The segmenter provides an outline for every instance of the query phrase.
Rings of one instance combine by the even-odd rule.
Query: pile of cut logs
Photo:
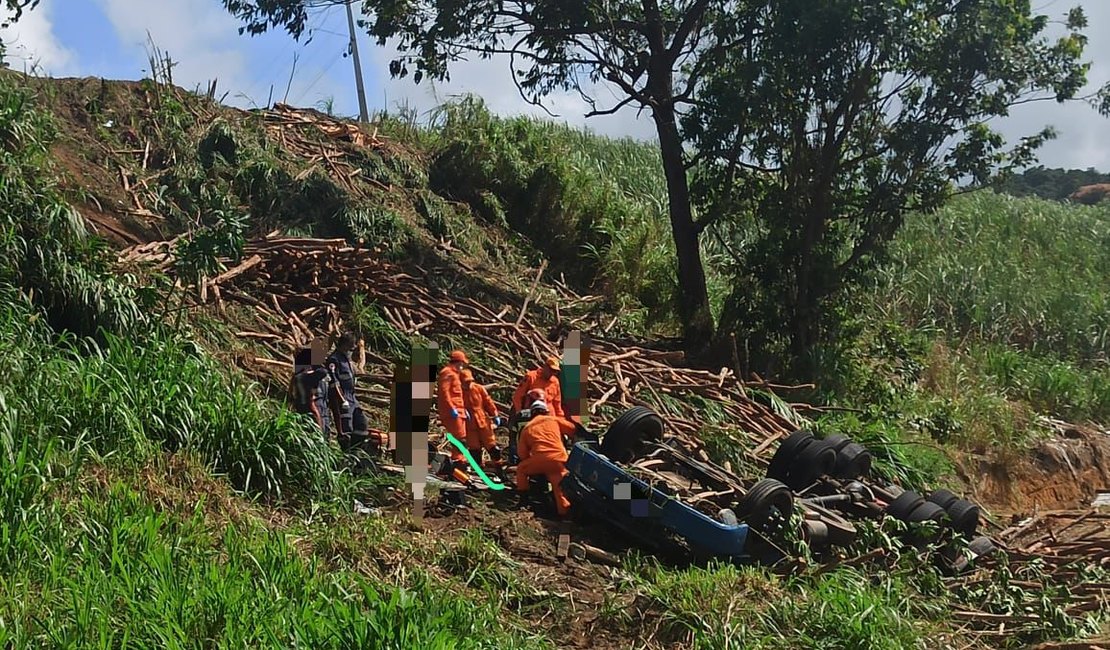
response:
[[[390,188],[380,181],[365,176],[361,167],[353,164],[348,157],[349,148],[339,143],[348,143],[358,148],[381,149],[386,143],[375,133],[368,133],[355,124],[332,118],[316,111],[295,108],[278,102],[272,109],[260,111],[268,138],[275,142],[280,142],[284,150],[299,155],[307,166],[301,175],[306,175],[317,169],[323,171],[352,194],[359,195],[365,193],[356,180],[386,189]]]
[[[955,612],[954,617],[965,622],[978,636],[1004,638],[1043,628],[1053,609],[1075,618],[1105,612],[1110,606],[1110,579],[1106,568],[1110,560],[1110,514],[1093,509],[1078,511],[1052,511],[1040,513],[1003,530],[994,539],[1006,553],[988,557],[977,572],[951,581],[967,603],[980,605],[972,610]],[[1009,577],[1001,581],[997,572],[1003,561]]]
[[[238,336],[257,340],[276,357],[257,361],[282,367],[297,349],[317,336],[339,333],[343,324],[343,312],[356,292],[374,301],[390,324],[405,335],[419,334],[434,340],[443,335],[462,335],[482,343],[481,357],[489,363],[475,372],[491,388],[513,388],[524,372],[549,355],[561,356],[560,344],[526,318],[527,302],[492,307],[472,298],[450,296],[382,259],[372,251],[351,246],[343,240],[292,238],[271,234],[246,245],[243,260],[220,275],[203,281],[199,288],[202,301],[213,303],[221,310],[226,299],[251,307],[257,317],[256,331],[241,331]],[[606,415],[638,404],[647,406],[663,415],[672,432],[695,442],[703,420],[693,405],[663,396],[699,395],[716,403],[733,424],[730,435],[743,435],[752,460],[765,459],[775,441],[797,428],[790,421],[751,397],[746,387],[728,367],[715,372],[682,367],[683,353],[620,345],[605,339],[591,338],[589,386],[591,429],[606,425]],[[166,269],[173,263],[172,242],[160,242],[126,249],[120,256],[121,262],[149,262]],[[367,350],[370,383],[379,382],[379,399],[388,394],[391,360]]]

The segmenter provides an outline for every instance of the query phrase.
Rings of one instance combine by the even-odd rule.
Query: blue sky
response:
[[[219,78],[218,95],[228,94],[224,102],[241,107],[266,105],[272,89],[274,101],[285,100],[287,83],[289,104],[311,106],[331,98],[337,114],[358,115],[352,60],[343,56],[347,48],[347,21],[343,7],[320,10],[309,23],[315,32],[311,43],[296,43],[282,31],[253,37],[238,35],[238,23],[224,10],[220,0],[43,0],[14,27],[0,34],[8,49],[7,59],[14,69],[32,69],[54,77],[97,76],[115,79],[139,79],[148,74],[147,35],[176,62],[173,81],[188,88],[205,87],[210,79]],[[545,114],[519,99],[504,60],[474,61],[454,66],[450,83],[437,86],[388,79],[389,48],[376,47],[364,33],[358,39],[370,110],[405,103],[424,112],[454,94],[473,92],[482,96],[493,110],[503,114]],[[1052,123],[1061,135],[1042,149],[1040,159],[1045,165],[1110,170],[1110,122],[1084,106],[1043,102],[1020,107],[997,126],[1012,140]],[[649,138],[654,130],[646,115],[638,119],[634,110],[585,120],[586,105],[575,95],[550,96],[547,108],[572,124],[586,124],[600,133]],[[1093,86],[1110,81],[1110,0],[1082,0],[1090,21],[1087,57],[1095,63],[1089,76]],[[1076,0],[1034,0],[1034,8],[1061,17]]]

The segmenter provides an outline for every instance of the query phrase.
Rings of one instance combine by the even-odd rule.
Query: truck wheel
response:
[[[823,440],[813,440],[801,450],[791,464],[786,485],[795,490],[803,490],[818,478],[831,474],[837,459],[837,453]]]
[[[908,521],[908,517],[914,509],[926,501],[919,494],[911,490],[906,490],[899,495],[894,501],[890,503],[886,510],[886,514],[892,518],[904,521]]]
[[[865,475],[870,471],[872,459],[870,452],[864,447],[856,443],[849,443],[838,450],[834,472],[835,476],[844,479],[855,479]]]
[[[905,520],[908,523],[923,523],[932,521],[942,525],[945,524],[948,517],[946,512],[938,505],[929,501],[921,501],[909,514]],[[911,542],[929,542],[936,538],[942,531],[931,532],[923,531],[910,531],[908,535]]]
[[[813,434],[806,430],[799,430],[792,433],[781,442],[769,464],[767,474],[768,478],[784,481],[787,477],[794,459],[803,448],[814,440]]]
[[[967,500],[959,499],[952,503],[946,510],[951,521],[950,525],[953,530],[969,537],[974,535],[979,524],[980,516],[980,508],[975,504]]]
[[[907,522],[914,523],[919,523],[929,521],[935,521],[940,522],[946,519],[948,515],[941,507],[934,503],[927,501],[923,501],[916,506],[910,513],[906,519]]]
[[[947,510],[950,506],[958,500],[958,496],[946,489],[936,489],[928,495],[927,500],[934,503]]]
[[[665,422],[659,416],[647,407],[635,406],[624,413],[613,422],[601,440],[600,452],[615,462],[627,463],[634,459],[645,442],[661,440]]]
[[[824,438],[824,441],[836,451],[838,452],[852,442],[848,437],[840,434],[834,434]]]
[[[769,524],[780,517],[784,519],[790,516],[793,506],[793,497],[789,488],[780,481],[768,478],[758,481],[743,497],[737,507],[737,514],[752,528],[759,531],[765,531]]]
[[[997,547],[989,537],[981,536],[972,540],[968,545],[968,549],[976,558],[988,556],[998,551]]]

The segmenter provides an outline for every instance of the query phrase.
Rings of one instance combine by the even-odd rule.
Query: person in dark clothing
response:
[[[350,355],[357,343],[354,333],[346,332],[338,339],[335,349],[325,362],[325,367],[335,381],[336,394],[331,402],[335,413],[337,436],[341,438],[348,437],[353,433],[365,433],[368,429],[368,422],[355,394],[355,375]]]
[[[332,383],[330,374],[324,364],[326,351],[323,341],[315,340],[310,347],[301,348],[294,356],[294,374],[290,381],[289,394],[295,412],[311,416],[326,438],[331,419],[327,396]]]

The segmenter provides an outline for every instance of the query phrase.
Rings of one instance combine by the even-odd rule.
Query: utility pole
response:
[[[363,83],[363,79],[358,51],[354,20],[352,9],[352,4],[353,0],[346,0],[346,9],[350,34],[350,49],[354,64],[356,87],[358,97],[360,113],[360,122],[365,123],[369,122],[369,119]]]

